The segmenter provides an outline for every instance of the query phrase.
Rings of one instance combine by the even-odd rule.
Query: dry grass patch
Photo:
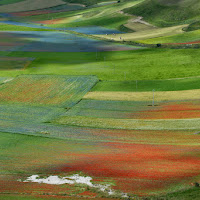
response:
[[[56,6],[60,5],[65,4],[65,2],[61,0],[33,0],[27,0],[20,2],[12,4],[11,4],[0,6],[0,12],[18,12],[34,10],[42,9]]]
[[[112,129],[117,129],[138,130],[194,130],[194,132],[199,129],[200,119],[179,119],[175,120],[173,119],[168,120],[164,119],[160,120],[147,120],[127,119],[120,119],[102,118],[84,117],[80,116],[72,117],[65,116],[56,120],[55,122],[60,124],[74,126],[91,127],[95,128]]]
[[[121,34],[111,35],[97,35],[95,36],[100,37],[108,39],[113,39],[117,41],[119,41],[121,40],[120,37],[124,40],[128,41],[139,40],[152,38],[164,36],[169,36],[178,34],[183,33],[183,28],[189,26],[187,25],[178,25],[180,26],[176,26],[164,28],[155,28],[153,27],[148,30],[148,29],[145,30],[132,33]]]
[[[152,101],[153,97],[153,92],[90,92],[84,96],[84,99],[103,100],[124,101]],[[174,91],[162,91],[156,92],[154,93],[155,101],[163,101],[182,100],[192,100],[199,99],[200,97],[200,89],[194,89],[196,90],[192,90]]]

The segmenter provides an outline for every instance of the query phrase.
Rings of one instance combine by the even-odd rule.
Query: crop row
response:
[[[81,116],[99,118],[105,118],[128,119],[181,119],[196,118],[200,118],[200,105],[198,101],[189,101],[167,102],[156,102],[155,106],[152,106],[152,102],[122,101],[115,101],[87,100],[83,100],[76,105],[65,114],[65,116]]]
[[[61,114],[66,111],[62,108],[48,107],[37,107],[33,106],[17,105],[9,105],[3,104],[5,105],[0,105],[0,121],[5,123],[11,121],[16,123],[20,122],[33,123],[39,123],[49,121],[53,119]]]
[[[70,107],[77,103],[81,99],[83,95],[87,93],[96,82],[97,78],[93,76],[62,76],[40,75],[22,75],[17,77],[11,81],[5,84],[1,85],[0,90],[0,101],[3,103],[21,103],[31,105],[44,105],[61,106]]]

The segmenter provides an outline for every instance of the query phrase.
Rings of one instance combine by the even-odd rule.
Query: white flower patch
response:
[[[73,184],[75,183],[74,181],[63,178],[59,178],[58,176],[50,176],[46,178],[39,178],[39,176],[37,175],[33,175],[29,177],[23,182],[33,182],[40,183],[51,184],[56,185],[67,184],[65,183],[69,184]]]
[[[94,184],[90,181],[92,181],[92,178],[88,176],[87,177],[81,176],[78,174],[73,174],[75,175],[68,176],[61,178],[57,176],[50,176],[46,178],[39,178],[39,176],[37,175],[33,175],[29,177],[24,181],[22,182],[30,182],[50,184],[56,185],[67,184],[84,184],[90,187],[96,188],[97,189],[102,192],[106,193],[110,195],[114,195],[117,193],[109,187],[111,186],[109,185]],[[126,198],[127,196],[127,194],[121,193],[122,197]]]

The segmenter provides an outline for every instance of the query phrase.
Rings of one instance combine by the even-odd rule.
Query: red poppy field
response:
[[[141,145],[134,142],[130,143],[128,137],[122,142],[95,142],[89,141],[85,142],[81,141],[54,140],[46,138],[40,138],[31,136],[15,135],[14,139],[11,134],[5,133],[1,133],[1,142],[5,145],[9,144],[10,147],[2,152],[6,159],[1,167],[1,171],[8,175],[1,175],[1,181],[0,194],[14,194],[45,195],[49,197],[53,195],[60,197],[66,196],[69,197],[73,195],[76,197],[84,195],[88,193],[97,197],[105,196],[106,194],[82,184],[78,186],[66,184],[62,185],[53,185],[25,182],[21,182],[29,176],[35,174],[41,174],[42,176],[57,175],[63,177],[69,174],[73,174],[80,173],[84,175],[92,177],[94,183],[103,184],[107,183],[111,185],[112,190],[130,194],[142,196],[167,192],[176,190],[178,188],[187,188],[191,187],[191,183],[199,181],[200,165],[199,146],[194,143],[199,139],[200,135],[195,135],[196,139],[187,144],[181,144],[181,131],[174,145],[168,144],[157,145],[153,144],[142,144],[142,141],[152,137],[152,133],[142,135],[141,131],[140,138]],[[165,135],[166,138],[172,138],[168,132],[163,131],[159,134]],[[13,170],[19,173],[12,174]],[[14,167],[12,163],[17,161]],[[22,143],[15,143],[20,140]],[[137,132],[132,132],[132,134],[137,134]],[[192,133],[190,137],[194,137]],[[188,139],[190,138],[188,133]]]
[[[190,101],[185,101],[163,102],[156,102],[155,106],[152,106],[152,102],[134,102],[112,101],[102,101],[88,100],[84,100],[74,107],[71,111],[65,114],[68,116],[81,116],[101,118],[107,118],[130,119],[187,119],[200,118],[200,101],[196,100]]]
[[[146,111],[142,111],[138,113],[133,113],[133,114],[128,116],[128,118],[150,119],[185,119],[196,118],[200,118],[200,101],[195,101],[191,102],[180,102],[168,103],[164,103],[154,107],[155,108]]]

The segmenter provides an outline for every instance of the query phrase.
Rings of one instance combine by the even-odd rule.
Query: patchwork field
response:
[[[87,76],[78,77],[70,76],[64,76],[32,75],[23,75],[17,77],[11,81],[4,84],[0,86],[0,99],[1,103],[20,103],[32,105],[41,105],[45,106],[46,105],[66,107],[69,108],[77,103],[85,93],[87,93],[90,89],[97,81],[97,77]]]
[[[200,106],[199,101],[189,101],[167,102],[156,102],[156,106],[152,106],[152,101],[147,102],[119,101],[111,101],[89,100],[83,100],[78,104],[76,105],[66,113],[66,116],[82,116],[100,118],[104,118],[127,119],[179,119],[196,118],[200,118]]]
[[[131,195],[132,191],[136,194],[144,195],[148,193],[153,194],[163,190],[173,191],[176,188],[188,188],[190,182],[199,179],[193,177],[199,174],[199,161],[197,152],[199,151],[198,146],[182,145],[175,146],[169,145],[157,145],[121,143],[93,143],[92,141],[82,142],[78,142],[57,140],[53,140],[46,138],[39,138],[30,136],[16,135],[5,133],[1,133],[1,143],[5,146],[10,146],[1,152],[7,160],[1,167],[1,171],[8,174],[5,180],[5,174],[1,179],[1,192],[7,193],[26,194],[30,194],[34,192],[35,196],[45,195],[49,196],[59,194],[59,197],[77,195],[88,190],[98,197],[107,197],[106,191],[99,194],[97,190],[90,188],[83,184],[76,187],[67,184],[54,186],[45,184],[27,183],[21,182],[32,174],[38,173],[43,176],[47,176],[53,174],[63,177],[74,172],[81,172],[81,175],[88,175],[93,177],[93,182],[100,184],[108,184],[113,191],[117,192],[110,197],[117,197],[120,193],[116,191],[122,191]],[[14,168],[12,164],[13,160],[18,161]],[[18,170],[17,174],[9,175],[14,171]],[[187,156],[189,152],[190,157]],[[143,163],[141,167],[141,162]]]
[[[72,0],[40,1],[0,0],[0,136],[0,200],[79,199],[83,200],[89,199],[106,200],[110,199],[139,200],[200,200],[200,194],[200,149],[199,145],[200,133],[200,70],[198,16],[198,4],[193,0],[166,1],[132,0],[122,0],[118,2],[111,0]],[[164,44],[159,48],[155,48],[158,43]],[[191,7],[191,1],[197,6]],[[169,15],[173,11],[174,15]]]
[[[13,121],[17,123],[18,122],[36,123],[49,121],[57,117],[65,111],[65,110],[61,108],[47,107],[33,107],[21,105],[2,105],[1,103],[0,108],[0,120],[3,121]]]
[[[194,89],[196,90],[192,90],[172,91],[157,91],[157,92],[154,90],[150,92],[121,92],[113,91],[115,92],[102,91],[104,92],[98,91],[90,92],[84,97],[85,99],[104,100],[111,100],[118,101],[116,100],[127,101],[147,101],[150,102],[154,97],[155,101],[173,101],[178,100],[176,101],[183,100],[196,100],[199,98],[200,90],[198,89]]]
[[[146,102],[116,101],[84,100],[74,107],[69,111],[54,121],[55,123],[67,125],[74,125],[82,127],[104,128],[115,129],[157,130],[194,130],[194,132],[199,129],[199,101],[192,101],[160,102],[158,101],[154,102],[152,97],[152,100]]]

